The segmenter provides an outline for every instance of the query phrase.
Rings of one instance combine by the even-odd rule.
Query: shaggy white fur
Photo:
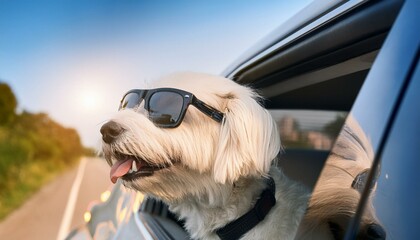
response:
[[[280,141],[276,125],[269,112],[259,104],[259,97],[253,90],[222,77],[193,73],[182,73],[169,76],[152,83],[146,88],[171,87],[181,89],[192,93],[205,103],[224,113],[223,123],[216,122],[192,106],[188,108],[185,118],[178,128],[158,128],[149,120],[145,111],[141,108],[136,112],[130,109],[120,111],[111,119],[126,130],[111,144],[103,143],[103,153],[110,164],[114,164],[122,154],[135,156],[153,165],[170,165],[170,167],[155,172],[150,176],[137,178],[133,181],[124,181],[124,185],[163,200],[169,205],[171,210],[185,220],[185,226],[193,239],[219,239],[214,231],[241,216],[252,208],[265,186],[264,177],[271,176],[276,184],[276,203],[264,220],[244,235],[242,239],[293,239],[305,211],[309,197],[307,190],[301,185],[288,179],[282,172],[272,165],[280,149]]]

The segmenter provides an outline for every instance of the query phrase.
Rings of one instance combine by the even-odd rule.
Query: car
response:
[[[420,165],[417,149],[420,145],[420,69],[419,65],[420,47],[420,34],[418,30],[420,3],[415,0],[351,0],[331,2],[321,8],[315,7],[318,1],[312,3],[253,47],[224,71],[222,75],[242,84],[256,88],[265,99],[264,103],[278,123],[284,150],[280,156],[278,164],[289,177],[304,184],[315,192],[334,148],[338,147],[339,139],[345,132],[343,127],[351,121],[356,121],[369,142],[372,153],[371,165],[359,178],[355,178],[352,186],[359,191],[360,196],[350,215],[344,223],[330,225],[331,235],[337,239],[361,239],[362,219],[371,210],[381,230],[370,228],[366,239],[416,239],[418,223],[420,219]],[[126,189],[119,182],[108,192],[101,203],[94,206],[87,211],[86,225],[71,232],[66,239],[189,239],[188,233],[183,229],[182,224],[164,203]]]

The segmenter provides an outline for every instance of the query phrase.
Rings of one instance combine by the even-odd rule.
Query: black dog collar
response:
[[[275,194],[275,181],[270,177],[266,179],[267,187],[261,194],[254,207],[249,211],[234,221],[221,228],[217,229],[216,232],[220,239],[225,240],[231,240],[238,239],[262,221],[276,203]]]

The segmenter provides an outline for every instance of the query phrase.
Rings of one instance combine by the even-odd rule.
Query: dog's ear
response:
[[[270,113],[260,105],[255,94],[250,89],[246,89],[246,91],[239,95],[231,94],[225,96],[226,104],[224,119],[221,128],[218,148],[215,162],[213,172],[215,180],[222,183],[235,181],[241,176],[261,176],[266,175],[270,167],[272,161],[277,155],[280,149],[280,140],[277,126]]]

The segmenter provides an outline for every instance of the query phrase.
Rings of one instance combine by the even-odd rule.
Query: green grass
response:
[[[2,183],[3,187],[0,191],[0,221],[10,214],[11,212],[19,207],[44,185],[52,180],[65,170],[71,166],[55,161],[32,161],[20,167],[13,167],[9,169],[11,171],[8,178]]]

